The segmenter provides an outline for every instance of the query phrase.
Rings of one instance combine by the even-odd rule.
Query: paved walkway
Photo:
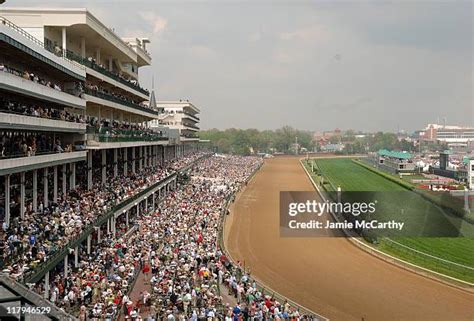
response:
[[[223,303],[224,305],[229,304],[230,307],[234,307],[237,303],[237,298],[231,293],[229,293],[229,291],[226,285],[223,284],[225,283],[220,283],[220,293],[223,299]]]
[[[130,294],[130,298],[135,306],[139,298],[141,292],[145,291],[145,290],[149,292],[150,294],[152,291],[151,286],[149,283],[149,278],[148,281],[143,273],[144,272],[140,272],[137,278],[135,285]],[[141,310],[140,315],[144,318],[149,316],[149,311],[143,311],[144,307],[142,307]],[[118,320],[122,320],[121,321],[125,320],[123,313]],[[151,278],[151,272],[148,277]]]

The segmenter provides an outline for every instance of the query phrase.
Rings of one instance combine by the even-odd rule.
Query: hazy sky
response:
[[[155,91],[159,100],[189,99],[202,109],[201,128],[225,128],[232,127],[270,129],[286,125],[308,130],[348,129],[375,130],[418,129],[445,117],[449,124],[474,125],[473,84],[473,5],[471,1],[325,1],[155,1],[39,1],[7,0],[4,6],[35,6],[86,7],[98,18],[124,36],[147,36],[151,39],[152,67],[145,67],[141,73],[141,83],[150,89],[152,73],[155,78]]]

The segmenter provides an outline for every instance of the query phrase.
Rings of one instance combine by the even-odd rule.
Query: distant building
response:
[[[340,152],[344,149],[345,145],[343,144],[327,144],[322,146],[321,147],[321,151],[330,153],[331,152]]]
[[[191,102],[184,100],[178,101],[158,101],[156,104],[157,108],[161,111],[158,122],[155,120],[149,123],[152,128],[163,125],[173,129],[178,129],[180,136],[180,141],[183,143],[188,143],[199,142],[199,135],[198,137],[199,129],[198,124],[200,120],[198,115],[200,111],[199,108],[194,105]]]
[[[449,147],[467,147],[470,145],[474,144],[474,127],[450,126],[435,124],[428,124],[424,130],[420,131],[419,136],[421,140],[428,141],[436,141],[443,142],[447,143]]]
[[[384,149],[377,151],[375,156],[377,166],[382,169],[394,173],[412,173],[416,170],[416,165],[413,161],[413,157],[410,153],[397,151],[391,151]]]

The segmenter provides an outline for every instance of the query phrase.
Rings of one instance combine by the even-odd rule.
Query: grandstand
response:
[[[405,173],[414,173],[416,166],[412,159],[414,157],[409,153],[405,152],[393,151],[383,149],[372,155],[373,160],[375,165],[380,168],[389,172],[398,174]]]
[[[0,12],[0,127],[2,138],[0,145],[0,220],[2,227],[0,238],[0,264],[5,274],[27,286],[55,305],[59,300],[54,288],[61,279],[66,280],[88,261],[93,260],[93,255],[105,239],[111,241],[125,234],[139,215],[157,208],[159,202],[177,187],[177,179],[181,170],[208,155],[197,142],[184,142],[171,130],[158,131],[150,129],[148,123],[159,118],[160,114],[149,92],[139,84],[138,69],[151,64],[151,57],[146,47],[147,38],[122,39],[85,9],[18,9],[1,7]],[[128,286],[122,289],[124,293],[132,288]]]

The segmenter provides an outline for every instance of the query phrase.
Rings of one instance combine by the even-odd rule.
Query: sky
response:
[[[120,35],[150,37],[149,49],[153,60],[152,66],[141,68],[140,83],[150,89],[153,75],[155,92],[158,100],[188,99],[201,109],[201,128],[246,128],[273,129],[287,125],[300,129],[319,131],[337,128],[370,131],[411,131],[423,128],[429,123],[444,122],[454,125],[474,125],[473,82],[474,69],[473,56],[473,2],[469,1],[253,1],[144,1],[57,1],[7,0],[3,6],[85,7]]]

